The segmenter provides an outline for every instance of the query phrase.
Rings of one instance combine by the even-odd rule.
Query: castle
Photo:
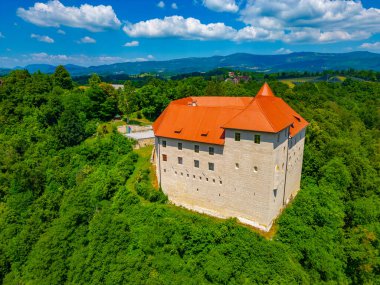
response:
[[[308,123],[280,98],[275,96],[266,82],[255,97],[188,97],[171,102],[155,122],[153,128],[155,136],[155,153],[158,182],[173,203],[195,211],[222,218],[235,217],[241,222],[268,231],[274,220],[290,200],[296,195],[300,188],[305,132]]]

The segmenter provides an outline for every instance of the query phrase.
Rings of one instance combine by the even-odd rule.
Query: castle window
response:
[[[194,167],[199,168],[200,162],[199,164],[199,160],[194,160]]]
[[[197,153],[199,153],[199,145],[194,145],[194,151]]]
[[[215,183],[215,179],[213,179],[213,183]]]
[[[210,179],[206,178],[206,182],[207,181]]]
[[[166,154],[162,154],[162,159],[163,161],[167,161],[167,155]]]
[[[241,136],[239,135],[242,135],[238,132],[235,132],[235,141],[240,141]]]
[[[277,189],[274,189],[273,192],[275,198],[277,195]]]
[[[162,147],[166,147],[167,144],[165,139],[164,141],[163,139],[162,143]]]
[[[254,168],[254,172],[257,172],[258,171],[258,167],[256,165]]]
[[[219,181],[220,185],[222,185],[222,181],[221,180]]]
[[[260,144],[261,139],[260,136],[261,135],[254,135],[254,141],[256,144]]]
[[[209,162],[208,165],[208,167],[210,171],[214,171],[214,163]]]
[[[183,164],[183,157],[178,157],[178,164]]]
[[[182,150],[182,143],[178,143],[178,150]]]
[[[214,147],[209,147],[209,155],[214,155]]]
[[[239,163],[235,163],[235,169],[239,169]]]

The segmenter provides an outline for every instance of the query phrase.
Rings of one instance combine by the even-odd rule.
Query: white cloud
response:
[[[201,40],[214,39],[229,39],[233,38],[237,31],[231,27],[227,26],[223,23],[218,23],[202,24],[198,19],[192,18],[185,18],[181,16],[170,16],[163,19],[153,19],[132,24],[128,24],[123,27],[125,33],[132,37],[175,37],[187,39],[197,39]]]
[[[203,0],[203,5],[209,9],[218,12],[229,12],[236,13],[239,9],[239,8],[236,4],[235,0]]]
[[[67,33],[63,30],[60,29],[56,31],[58,32],[56,33],[64,35]]]
[[[181,16],[170,16],[163,19],[153,19],[132,24],[128,24],[123,27],[124,32],[131,37],[173,37],[185,39],[210,40],[228,40],[240,42],[245,41],[253,41],[274,40],[282,36],[282,33],[269,31],[261,28],[256,28],[251,26],[247,26],[239,30],[234,29],[233,27],[227,26],[223,23],[215,23],[203,24],[198,19],[192,18],[185,18]]]
[[[373,8],[365,9],[360,1],[330,0],[285,0],[279,1],[257,0],[248,0],[244,9],[240,10],[240,20],[256,29],[261,29],[278,36],[274,39],[289,42],[332,42],[365,39],[376,33],[380,33],[380,9]]]
[[[123,45],[126,47],[134,47],[139,46],[139,41],[130,41],[132,42],[128,42]]]
[[[74,6],[69,7],[64,6],[59,0],[49,0],[46,4],[38,2],[28,9],[20,8],[17,9],[17,15],[26,21],[39,26],[48,27],[56,27],[65,26],[79,28],[83,28],[93,32],[101,31],[107,28],[116,28],[120,27],[121,23],[117,17],[112,7],[103,5],[94,6],[87,4],[82,4],[79,8]]]
[[[276,49],[275,54],[288,54],[293,52],[289,49],[283,48],[281,48],[277,50]]]
[[[67,60],[69,57],[66,55],[59,55],[61,54],[55,55],[50,55],[44,52],[39,52],[41,53],[34,53],[30,54],[31,58],[35,61],[39,61],[48,59],[53,60]]]
[[[44,35],[40,35],[32,33],[31,36],[31,38],[37,39],[38,41],[48,43],[54,43],[54,39],[53,39],[48,36]]]
[[[171,6],[172,9],[178,9],[178,7],[176,3],[172,3]]]
[[[282,37],[283,33],[279,31],[272,31],[261,28],[259,27],[247,26],[237,31],[235,36],[231,39],[239,42],[246,41],[260,41],[267,40],[272,41]]]
[[[88,36],[86,36],[82,38],[78,41],[77,41],[78,43],[91,44],[96,43],[96,40]]]
[[[161,1],[157,3],[157,7],[162,8],[166,7],[165,6],[165,3],[162,1]]]
[[[372,43],[363,43],[361,46],[360,44],[360,48],[372,50],[380,50],[380,42],[376,42]]]
[[[5,38],[5,37],[2,33],[1,31],[0,33],[0,38]]]
[[[144,62],[149,61],[154,59],[154,56],[153,55],[149,55],[145,57],[140,57],[135,59],[134,61],[139,62]]]

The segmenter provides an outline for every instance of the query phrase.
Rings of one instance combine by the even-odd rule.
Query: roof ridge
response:
[[[237,114],[234,116],[229,120],[222,125],[225,125],[229,123],[229,122],[233,120],[237,117],[249,107],[255,99],[255,97],[252,97],[251,101]]]
[[[258,105],[258,106],[261,110],[264,116],[272,128],[273,131],[275,131],[275,129],[272,123],[268,118],[266,113],[264,109],[261,105],[260,102],[260,101],[259,99],[257,103]],[[277,107],[276,108],[277,110]]]

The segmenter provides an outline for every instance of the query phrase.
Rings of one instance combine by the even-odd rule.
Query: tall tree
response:
[[[88,81],[90,86],[93,87],[95,87],[99,85],[100,82],[101,84],[101,80],[98,74],[94,73],[89,79]]]
[[[73,83],[71,77],[69,73],[65,68],[64,66],[60,65],[56,68],[54,75],[53,73],[54,86],[58,86],[64,89],[72,89],[73,87]]]

